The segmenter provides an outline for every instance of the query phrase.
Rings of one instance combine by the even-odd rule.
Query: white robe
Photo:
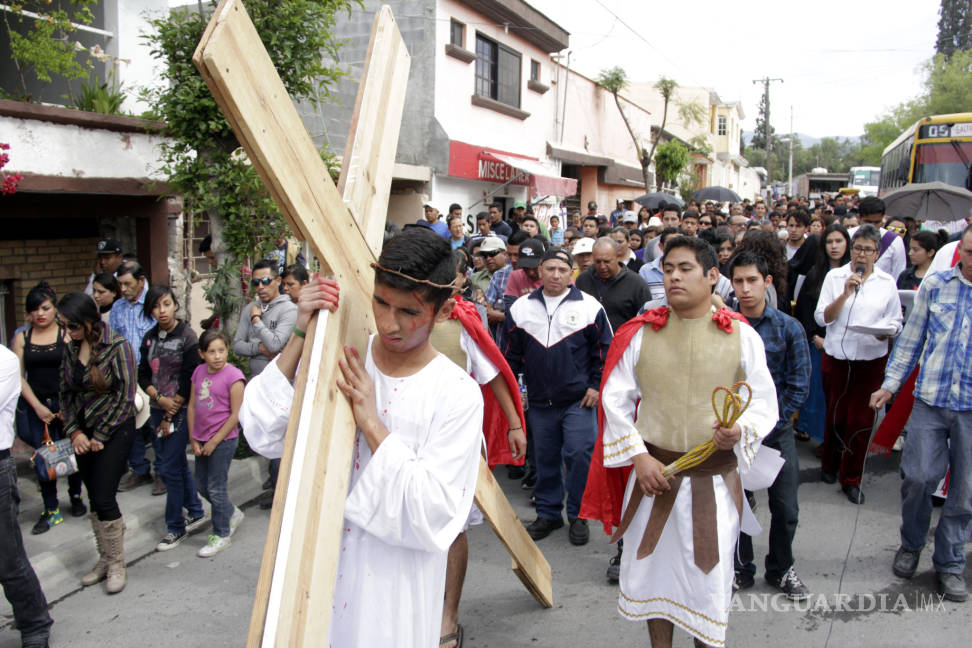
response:
[[[364,646],[434,647],[438,645],[443,604],[447,551],[468,517],[476,483],[482,432],[483,402],[477,382],[441,354],[412,376],[401,378],[385,377],[374,364],[370,342],[364,366],[374,382],[379,417],[390,433],[373,454],[360,431],[356,433],[333,604],[328,645],[338,648]],[[273,361],[247,385],[240,419],[250,447],[264,456],[280,456],[294,390]]]
[[[738,536],[740,523],[732,497],[722,478],[716,475],[713,480],[717,511],[717,527],[720,561],[708,574],[702,572],[694,563],[691,481],[683,478],[672,510],[653,553],[640,560],[635,557],[652,509],[653,498],[644,498],[624,536],[625,551],[622,556],[618,608],[620,615],[632,620],[663,619],[672,622],[711,646],[724,646],[731,600],[734,569],[732,557]],[[636,409],[643,394],[634,372],[642,347],[643,329],[636,333],[603,388],[602,398],[605,420],[603,436],[604,447],[625,450],[613,456],[606,455],[605,467],[631,466],[633,456],[647,451],[634,424]],[[746,380],[752,388],[754,398],[738,422],[743,432],[734,449],[741,471],[751,465],[762,440],[774,427],[779,416],[774,383],[766,365],[764,346],[758,334],[749,326],[734,322],[740,329],[741,362]],[[636,479],[632,470],[623,500],[626,507]],[[665,406],[654,402],[650,393],[643,395],[640,407]]]

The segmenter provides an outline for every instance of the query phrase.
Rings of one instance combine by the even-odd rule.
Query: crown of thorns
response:
[[[430,281],[426,279],[420,279],[399,271],[382,266],[374,262],[370,264],[373,269],[399,276],[415,283],[423,284],[440,289],[448,289],[454,292],[459,291],[458,283],[459,279],[458,275],[450,284],[441,284]]]

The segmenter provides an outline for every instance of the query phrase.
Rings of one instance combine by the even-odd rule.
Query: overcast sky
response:
[[[570,33],[571,67],[592,78],[602,69],[621,64],[632,81],[654,82],[662,74],[684,85],[713,87],[724,101],[741,101],[745,113],[744,130],[753,130],[763,87],[751,82],[764,77],[783,78],[784,82],[771,84],[771,123],[780,134],[790,131],[790,106],[794,112],[794,130],[814,137],[861,135],[864,124],[899,102],[912,98],[921,91],[921,63],[933,56],[940,0],[910,0],[901,3],[884,0],[738,0],[526,0]]]
[[[765,77],[785,79],[771,84],[771,122],[778,133],[790,132],[790,106],[794,114],[794,130],[814,137],[862,135],[864,125],[889,108],[921,92],[921,64],[933,56],[940,0],[799,0],[526,0],[570,33],[571,68],[593,78],[603,69],[621,64],[632,81],[653,82],[663,75],[674,79],[680,84],[714,88],[724,101],[741,101],[745,113],[744,130],[753,130],[763,85],[751,81]],[[186,4],[187,0],[169,0],[171,6]]]

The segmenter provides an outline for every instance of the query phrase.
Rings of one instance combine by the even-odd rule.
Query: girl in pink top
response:
[[[205,363],[196,368],[191,379],[192,387],[187,414],[190,438],[195,459],[195,479],[200,495],[211,503],[213,531],[206,544],[198,552],[199,557],[209,557],[229,546],[230,537],[244,517],[243,512],[230,502],[227,490],[228,471],[238,443],[238,417],[243,398],[245,378],[242,372],[227,361],[230,342],[226,334],[219,330],[209,329],[199,338],[199,353]]]

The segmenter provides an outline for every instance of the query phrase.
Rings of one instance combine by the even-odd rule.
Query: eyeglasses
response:
[[[479,251],[479,256],[486,258],[492,258],[503,252],[500,250],[495,250],[493,251]]]
[[[902,236],[906,235],[908,230],[904,227],[888,227],[887,230],[899,235]]]
[[[264,278],[257,279],[255,278],[250,281],[251,286],[256,287],[261,286],[259,285],[267,286],[271,284],[274,278],[270,277],[262,277]]]
[[[56,321],[58,325],[72,331],[82,328],[82,324],[77,322],[65,322],[59,318],[57,318]]]
[[[853,246],[851,251],[855,254],[862,255],[869,255],[874,253],[877,251],[876,248],[866,248],[858,246]]]

